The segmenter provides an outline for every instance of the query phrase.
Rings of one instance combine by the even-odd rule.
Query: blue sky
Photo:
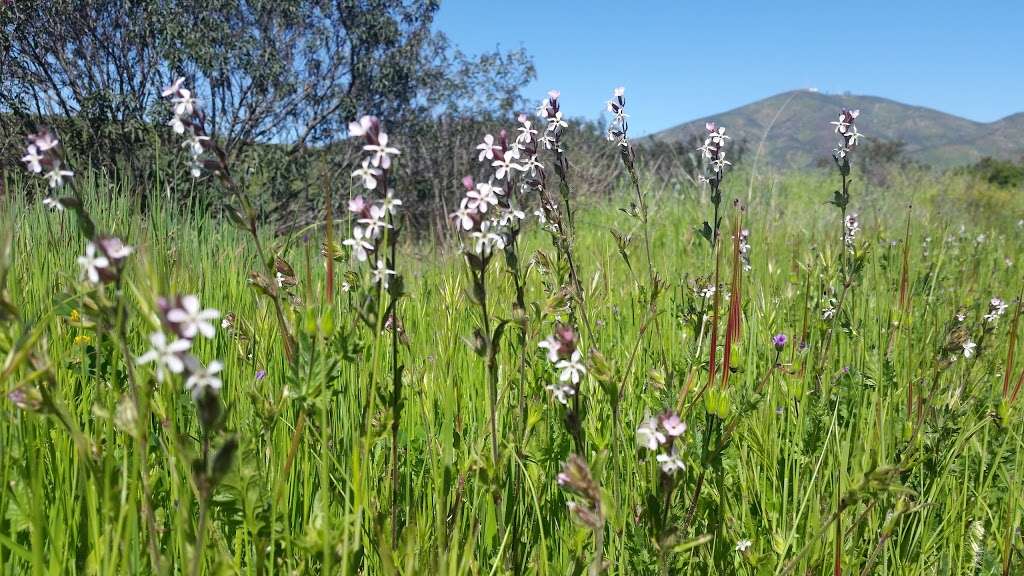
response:
[[[937,0],[930,2],[907,0],[832,2],[827,1],[753,0],[726,2],[701,1],[514,1],[444,0],[435,25],[467,52],[525,47],[534,58],[538,79],[524,91],[539,100],[549,88],[561,90],[564,108],[569,114],[597,117],[615,85],[625,85],[632,130],[638,136],[791,89],[816,87],[823,92],[869,94],[934,108],[980,121],[993,121],[1024,109],[1024,0]]]

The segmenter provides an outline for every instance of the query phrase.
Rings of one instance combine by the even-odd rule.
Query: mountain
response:
[[[745,140],[752,155],[770,126],[760,161],[778,167],[806,167],[830,156],[837,139],[830,125],[842,108],[861,109],[861,114],[857,121],[858,128],[864,135],[864,145],[875,139],[905,142],[907,154],[914,159],[935,167],[948,167],[973,163],[985,156],[1015,160],[1024,156],[1024,113],[1018,113],[990,123],[977,122],[931,109],[873,96],[827,94],[809,90],[801,90],[782,93],[723,113],[694,120],[653,134],[642,140],[648,145],[664,142],[686,142],[695,135],[703,133],[705,123],[712,120],[725,127],[736,142]]]

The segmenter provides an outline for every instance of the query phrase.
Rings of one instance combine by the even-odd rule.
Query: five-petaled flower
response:
[[[364,150],[372,153],[371,162],[374,167],[379,167],[385,169],[390,169],[391,157],[399,155],[400,151],[397,148],[388,146],[388,134],[381,132],[378,136],[376,144],[366,144],[363,148]]]
[[[683,461],[679,458],[677,448],[673,447],[670,452],[658,454],[656,457],[657,463],[658,461],[661,466],[662,471],[667,474],[674,474],[675,472],[685,470],[686,467]]]
[[[110,261],[97,247],[94,243],[90,242],[86,245],[85,255],[78,257],[77,261],[82,271],[82,278],[86,279],[93,284],[99,284],[102,274],[110,267]]]
[[[63,185],[64,179],[73,176],[73,172],[68,170],[63,170],[59,160],[55,159],[52,166],[51,170],[46,173],[45,176],[49,184],[49,188],[57,188]]]
[[[204,367],[198,365],[191,368],[190,374],[186,380],[185,385],[186,390],[190,391],[195,399],[200,397],[205,390],[210,390],[217,394],[222,387],[222,381],[218,374],[223,370],[224,366],[220,361],[214,360]]]
[[[482,162],[485,160],[493,160],[496,151],[500,152],[501,147],[496,144],[493,135],[487,134],[483,137],[483,142],[476,147],[480,152],[477,161]]]
[[[136,359],[137,364],[155,363],[156,377],[159,382],[163,381],[167,371],[178,374],[184,371],[184,361],[181,355],[191,347],[191,341],[184,339],[176,339],[168,343],[166,335],[162,332],[154,332],[150,336],[151,349]]]
[[[350,246],[353,255],[358,261],[363,262],[367,261],[369,252],[373,251],[374,247],[368,240],[370,240],[361,227],[357,226],[353,228],[353,236],[343,241],[343,245]]]
[[[636,437],[639,445],[652,451],[656,450],[667,441],[667,435],[660,429],[658,417],[647,417],[641,422],[636,431]]]
[[[361,164],[361,167],[352,172],[352,177],[360,179],[364,188],[371,190],[377,188],[378,179],[383,173],[382,169],[370,166],[370,159],[364,159]],[[363,198],[361,196],[357,198]]]
[[[377,259],[376,264],[372,271],[373,275],[373,283],[380,283],[385,290],[389,288],[389,276],[397,275],[395,271],[388,268],[383,260]]]
[[[466,193],[466,199],[468,199],[467,207],[472,210],[476,210],[482,213],[486,213],[489,206],[496,206],[499,201],[497,194],[498,188],[494,186],[489,182],[480,182],[475,185],[475,189],[471,190]]]
[[[212,321],[220,318],[220,312],[215,309],[202,309],[199,299],[196,295],[186,295],[180,299],[180,305],[167,311],[167,320],[179,326],[181,336],[188,339],[194,339],[198,333],[211,340],[215,335],[215,327]]]
[[[967,340],[962,344],[963,352],[963,356],[966,358],[970,358],[975,355],[976,351],[977,344],[971,340]]]
[[[564,382],[570,381],[574,384],[579,384],[582,376],[587,373],[587,368],[581,361],[582,356],[579,351],[575,351],[567,360],[561,360],[554,366],[562,372],[558,375],[558,379]]]

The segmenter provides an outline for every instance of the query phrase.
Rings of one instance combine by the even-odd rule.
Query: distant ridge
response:
[[[727,128],[735,140],[745,140],[750,150],[756,149],[772,119],[779,115],[765,143],[760,162],[779,167],[797,168],[809,166],[828,156],[836,141],[829,125],[842,108],[860,109],[863,113],[856,123],[867,139],[902,140],[910,157],[935,167],[949,167],[973,163],[986,156],[1015,160],[1024,156],[1024,111],[990,123],[977,122],[931,109],[873,96],[827,94],[809,90],[797,90],[779,94],[718,114],[693,120],[653,134],[644,139],[645,144],[685,141],[702,132],[706,121],[713,120]]]

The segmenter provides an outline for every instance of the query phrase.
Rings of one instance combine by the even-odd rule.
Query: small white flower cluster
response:
[[[749,229],[743,228],[739,234],[739,248],[742,265],[745,272],[751,270],[750,254],[751,248],[749,241],[750,233]]]
[[[449,215],[457,229],[467,234],[470,249],[477,255],[486,258],[495,250],[505,250],[510,234],[518,229],[519,224],[526,216],[511,192],[515,189],[514,181],[517,174],[522,174],[521,188],[525,192],[537,187],[544,177],[543,165],[538,161],[538,141],[537,132],[526,115],[520,114],[517,119],[519,125],[516,138],[510,144],[506,130],[500,131],[497,138],[490,134],[485,135],[482,143],[475,148],[479,151],[478,160],[489,174],[487,182],[475,182],[471,175],[464,177],[462,183],[466,191],[458,209]]]
[[[393,157],[400,155],[399,149],[389,145],[389,136],[383,130],[379,119],[373,116],[365,116],[349,124],[349,134],[353,137],[362,137],[367,141],[363,148],[370,155],[363,159],[359,168],[352,173],[352,177],[358,180],[368,193],[378,189],[385,189],[384,199],[372,200],[360,194],[348,201],[348,210],[357,218],[350,237],[342,242],[349,247],[353,258],[359,262],[368,262],[371,253],[378,253],[385,230],[394,228],[390,221],[397,213],[402,201],[396,197],[393,189],[388,187],[389,175]],[[389,278],[397,273],[389,268],[385,261],[378,256],[371,267],[373,282],[386,290],[389,286]]]
[[[855,124],[855,120],[860,114],[860,110],[853,110],[843,109],[839,115],[838,120],[830,123],[835,126],[835,133],[841,136],[841,140],[837,146],[832,152],[837,161],[846,158],[850,151],[854,149],[862,136]]]
[[[31,173],[43,175],[46,179],[50,188],[56,189],[64,185],[65,180],[73,176],[74,172],[64,169],[60,154],[59,140],[45,128],[38,133],[27,136],[28,143],[25,156],[20,159]],[[55,199],[48,198],[43,201],[47,206],[53,209],[63,209],[63,205]]]
[[[208,339],[214,339],[216,331],[214,322],[221,316],[217,309],[203,309],[197,296],[188,295],[170,300],[160,298],[158,302],[163,325],[175,337],[171,341],[163,330],[154,332],[149,337],[151,349],[135,359],[138,365],[153,363],[157,381],[163,382],[168,373],[177,374],[188,372],[184,387],[192,393],[193,398],[198,399],[207,391],[218,394],[222,387],[222,381],[218,375],[224,367],[220,361],[215,360],[204,366],[196,359],[187,353],[191,348],[194,339],[200,335]]]
[[[554,149],[561,153],[560,143],[563,130],[568,127],[568,123],[564,120],[559,101],[560,92],[556,90],[552,90],[548,92],[548,97],[543,100],[537,111],[538,116],[544,119],[547,123],[544,134],[539,137],[539,141],[549,150]]]
[[[646,416],[636,431],[636,438],[639,446],[658,453],[656,459],[659,463],[663,472],[671,475],[678,471],[685,470],[685,464],[679,456],[678,448],[675,444],[675,440],[683,435],[687,431],[687,426],[674,411],[667,411],[657,416]]]
[[[193,179],[201,176],[203,166],[201,160],[206,145],[204,143],[209,141],[203,130],[200,114],[200,103],[189,89],[184,87],[185,78],[179,76],[172,84],[164,88],[161,94],[162,98],[169,98],[173,108],[173,115],[168,124],[176,134],[186,136],[181,146],[186,149],[190,155],[189,168]]]
[[[612,114],[612,119],[607,130],[607,141],[616,142],[618,146],[629,147],[628,134],[628,124],[627,120],[628,116],[625,112],[625,108],[624,87],[617,87],[613,92],[613,98],[606,103],[606,110]]]
[[[708,284],[701,284],[694,287],[694,291],[696,296],[702,300],[706,300],[712,297],[715,293],[717,289],[715,285],[710,283]]]
[[[861,228],[858,213],[850,213],[845,217],[844,226],[844,244],[849,252],[854,252],[856,237]]]
[[[702,181],[720,181],[726,167],[732,163],[724,159],[726,155],[725,148],[726,141],[731,138],[726,134],[726,130],[724,126],[717,126],[715,122],[707,122],[705,126],[706,133],[704,143],[697,150],[701,152],[703,158],[708,162],[708,166],[711,170],[711,176],[701,178]]]
[[[555,399],[563,405],[567,405],[569,398],[576,395],[582,377],[587,371],[582,361],[582,356],[577,347],[577,336],[575,331],[571,326],[558,325],[553,334],[539,343],[539,347],[547,350],[547,358],[559,372],[559,382],[545,387]]]
[[[989,312],[983,317],[986,322],[993,323],[1006,313],[1008,306],[1004,301],[997,297],[993,297],[989,303]]]

